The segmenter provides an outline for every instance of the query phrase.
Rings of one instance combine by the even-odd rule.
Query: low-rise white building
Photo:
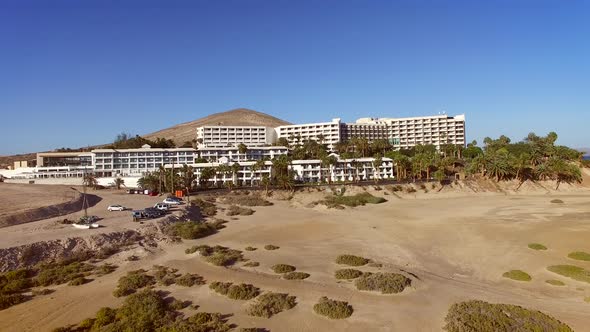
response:
[[[196,133],[196,139],[199,148],[212,147],[216,147],[220,148],[225,147],[233,147],[243,143],[247,146],[252,147],[272,145],[276,139],[276,133],[273,127],[255,126],[221,126],[202,126],[197,128]]]

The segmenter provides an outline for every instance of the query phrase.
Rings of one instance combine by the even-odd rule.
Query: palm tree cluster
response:
[[[185,190],[188,192],[194,191],[196,176],[193,167],[185,164],[181,168],[175,169],[169,169],[162,167],[161,165],[157,171],[149,173],[138,179],[137,183],[140,188],[145,189],[155,192],[174,192],[177,190]]]

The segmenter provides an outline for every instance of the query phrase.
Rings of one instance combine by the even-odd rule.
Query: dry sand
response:
[[[55,293],[0,311],[0,331],[49,331],[55,327],[73,324],[93,315],[102,306],[118,306],[122,301],[111,295],[118,278],[129,270],[150,267],[155,264],[178,268],[182,272],[200,273],[209,282],[218,280],[251,283],[265,290],[286,292],[297,297],[298,306],[268,319],[246,316],[246,302],[231,300],[210,291],[206,285],[189,288],[175,286],[165,287],[174,297],[200,305],[200,310],[233,314],[229,321],[241,327],[263,327],[276,331],[441,331],[448,308],[455,302],[472,299],[514,304],[543,311],[570,325],[576,331],[590,331],[590,304],[583,301],[584,297],[590,296],[590,285],[553,274],[545,269],[552,264],[573,264],[590,268],[590,262],[572,261],[565,256],[572,251],[590,251],[590,194],[586,191],[513,195],[485,193],[441,193],[388,195],[386,203],[343,210],[304,207],[310,196],[322,197],[322,193],[299,195],[291,201],[276,201],[274,206],[255,208],[256,214],[232,221],[218,234],[199,240],[185,241],[181,244],[164,245],[135,262],[124,261],[128,253],[121,253],[110,259],[121,266],[116,272],[82,286],[58,286]],[[383,268],[361,267],[365,271],[406,271],[414,274],[413,287],[396,296],[357,291],[351,282],[338,282],[332,274],[340,267],[334,263],[335,256],[344,253],[358,254],[383,264]],[[255,252],[244,251],[245,257],[261,263],[258,268],[245,268],[239,264],[229,269],[207,265],[196,254],[186,255],[184,249],[195,244],[218,244],[241,250],[247,246],[259,247]],[[0,229],[0,244],[4,247],[47,238],[71,236],[72,229],[51,228],[52,220]],[[141,206],[158,198],[134,197],[104,192],[105,199],[90,212],[106,214],[105,230],[123,229],[137,226],[123,217],[111,217],[103,211],[106,205],[124,200]],[[355,309],[349,319],[334,321],[313,314],[312,306],[322,296],[348,301]],[[311,277],[302,281],[282,280],[269,269],[276,263],[294,264],[299,271],[310,273]],[[512,269],[521,269],[532,275],[532,282],[518,282],[503,278],[502,273]],[[533,241],[548,246],[548,251],[536,251],[526,248]],[[566,287],[556,287],[544,283],[548,279],[559,279],[566,283]],[[277,244],[281,248],[271,252],[261,248],[266,244]],[[563,204],[549,203],[556,198],[563,200]]]

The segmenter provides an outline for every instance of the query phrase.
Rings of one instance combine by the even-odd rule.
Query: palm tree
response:
[[[380,154],[377,154],[374,159],[373,162],[374,173],[373,176],[376,184],[380,179],[380,168],[383,162],[383,160]]]
[[[261,183],[265,188],[265,196],[268,196],[268,189],[271,183],[270,179],[268,174],[263,174],[265,175],[262,175]]]
[[[244,143],[240,143],[238,146],[238,150],[239,154],[244,155],[247,153],[248,149],[248,148]],[[247,160],[247,157],[245,156],[244,160]]]
[[[231,165],[232,179],[236,186],[239,186],[240,183],[239,178],[239,173],[240,167],[239,163],[235,162],[235,163]]]
[[[260,176],[260,175],[259,171],[263,170],[265,167],[265,160],[258,160],[252,167],[252,174],[253,172],[251,183],[252,187],[254,185],[253,182],[255,177]],[[257,184],[260,185],[260,183]]]
[[[120,191],[122,184],[123,186],[125,182],[123,178],[118,177],[116,179],[115,177],[114,183],[118,191],[119,189]]]
[[[83,179],[83,184],[88,187],[93,187],[91,188],[96,189],[98,186],[98,182],[94,174],[90,173],[85,173]]]
[[[216,176],[215,168],[211,167],[207,167],[202,169],[201,174],[199,180],[200,185],[206,188],[208,187],[210,179]]]

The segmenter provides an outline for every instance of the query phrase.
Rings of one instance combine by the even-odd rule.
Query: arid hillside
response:
[[[142,136],[153,140],[159,137],[174,140],[176,144],[181,144],[186,141],[190,141],[195,138],[196,128],[205,125],[253,125],[273,127],[290,124],[290,123],[269,115],[249,109],[241,108],[213,114],[203,118],[173,126],[156,132]]]

